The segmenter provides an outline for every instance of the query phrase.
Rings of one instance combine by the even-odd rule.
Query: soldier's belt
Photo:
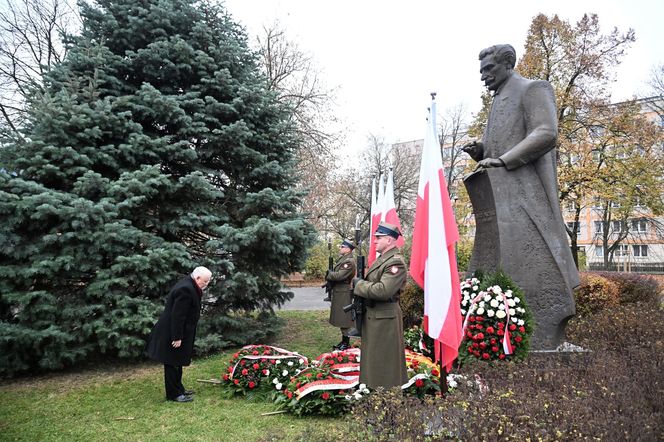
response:
[[[375,307],[375,305],[387,303],[394,303],[399,301],[399,297],[394,297],[384,301],[372,300],[366,300],[365,302],[367,307],[371,308]]]

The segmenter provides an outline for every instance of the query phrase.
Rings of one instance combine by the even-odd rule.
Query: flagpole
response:
[[[440,350],[439,367],[440,379],[439,377],[440,384],[441,396],[445,396],[446,393],[448,393],[447,376],[447,368],[443,366],[443,356],[444,346],[441,342],[436,341],[436,344],[440,346]],[[436,104],[435,99],[437,94],[435,91],[430,93],[432,102],[430,114],[431,122],[434,132],[436,138],[437,140],[438,136],[436,129]]]

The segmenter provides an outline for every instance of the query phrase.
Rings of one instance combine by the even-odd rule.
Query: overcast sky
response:
[[[337,88],[338,114],[348,128],[347,150],[351,152],[366,147],[368,133],[383,137],[390,143],[424,138],[424,120],[432,91],[437,92],[439,115],[447,108],[462,104],[471,112],[479,111],[482,88],[477,57],[481,49],[494,44],[509,43],[515,47],[519,58],[523,54],[525,38],[533,17],[539,13],[554,14],[575,24],[585,13],[597,13],[604,34],[616,27],[624,32],[633,27],[637,39],[617,72],[612,100],[620,101],[647,90],[646,82],[654,65],[664,62],[664,0],[607,0],[507,1],[499,2],[424,0],[420,1],[358,0],[317,1],[313,0],[225,0],[224,4],[235,20],[244,25],[252,41],[261,28],[278,20],[290,38],[313,57],[327,86]]]

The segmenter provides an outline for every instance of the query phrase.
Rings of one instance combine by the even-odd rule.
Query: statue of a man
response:
[[[488,271],[502,269],[523,289],[536,321],[532,345],[534,349],[554,349],[564,340],[564,328],[567,321],[575,312],[573,290],[579,283],[578,274],[569,247],[559,204],[556,171],[557,114],[553,90],[549,82],[525,79],[513,70],[516,60],[515,49],[510,45],[496,45],[481,51],[479,56],[481,79],[493,94],[493,100],[485,131],[481,141],[473,141],[462,148],[477,162],[476,172],[468,176],[464,181],[473,205],[477,228],[470,270],[482,269]]]

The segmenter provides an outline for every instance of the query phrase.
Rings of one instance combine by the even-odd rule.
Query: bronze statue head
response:
[[[516,53],[513,47],[507,44],[495,45],[482,50],[479,55],[481,63],[480,69],[481,79],[485,84],[489,90],[496,91],[507,79],[510,75],[516,63]]]

